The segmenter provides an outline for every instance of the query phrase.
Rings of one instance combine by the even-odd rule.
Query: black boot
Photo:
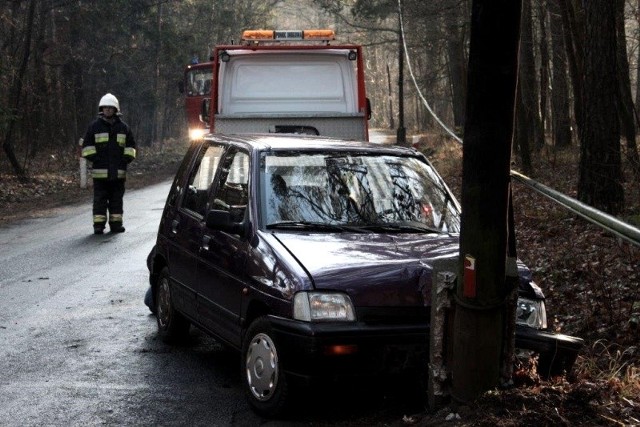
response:
[[[98,235],[102,235],[104,231],[104,227],[98,226],[94,226],[94,234]]]
[[[110,228],[110,231],[113,233],[120,233],[125,232],[125,227],[121,224],[123,223],[111,223],[109,224]]]

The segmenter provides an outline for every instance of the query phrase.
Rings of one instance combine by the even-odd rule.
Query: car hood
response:
[[[439,258],[456,257],[460,248],[458,236],[435,234],[368,234],[352,233],[330,234],[308,234],[277,232],[273,236],[294,256],[310,277],[316,289],[344,291],[350,295],[354,305],[363,307],[384,306],[429,306],[431,301],[431,279],[434,261]]]

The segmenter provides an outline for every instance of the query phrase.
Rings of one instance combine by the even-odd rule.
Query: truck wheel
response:
[[[169,274],[166,267],[161,272],[158,279],[158,283],[155,300],[156,306],[156,313],[158,329],[158,333],[162,340],[168,343],[181,341],[187,338],[189,331],[190,323],[184,316],[175,310],[174,304],[172,299]]]
[[[242,374],[245,391],[248,402],[255,412],[266,417],[273,417],[281,413],[285,408],[288,397],[288,385],[281,364],[270,324],[266,318],[262,317],[255,320],[250,326],[244,338],[242,349]]]

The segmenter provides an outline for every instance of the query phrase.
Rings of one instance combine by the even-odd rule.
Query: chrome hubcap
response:
[[[167,279],[163,278],[160,283],[157,296],[158,298],[157,316],[159,323],[162,328],[166,328],[169,324],[170,320],[170,306],[171,308],[170,295],[169,284]]]
[[[278,358],[276,349],[274,343],[268,335],[261,333],[253,337],[249,345],[246,357],[246,374],[249,387],[254,397],[261,401],[265,401],[271,398],[277,385],[279,373],[278,368]]]

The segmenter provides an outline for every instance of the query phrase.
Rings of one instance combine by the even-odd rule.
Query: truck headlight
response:
[[[299,292],[294,297],[293,317],[298,320],[314,322],[319,321],[354,321],[355,318],[353,306],[348,295],[340,293],[300,292]]]
[[[191,140],[197,140],[202,139],[202,138],[206,133],[206,129],[196,128],[193,128],[189,129],[189,136]]]
[[[522,298],[518,298],[516,310],[516,323],[528,326],[537,329],[547,329],[547,322],[545,305],[543,300],[534,300],[520,297]]]

